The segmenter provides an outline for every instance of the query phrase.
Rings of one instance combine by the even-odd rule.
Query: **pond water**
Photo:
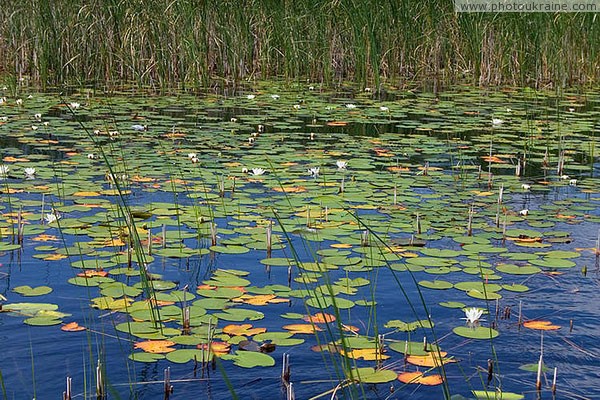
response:
[[[598,149],[600,94],[592,92],[558,94],[521,89],[485,91],[460,86],[437,95],[406,91],[332,91],[267,83],[242,93],[157,96],[138,91],[99,93],[83,90],[62,96],[25,90],[0,104],[0,209],[1,378],[3,399],[59,398],[72,378],[72,398],[96,397],[98,359],[107,399],[154,399],[164,395],[164,370],[170,367],[171,399],[287,398],[280,379],[285,354],[289,355],[292,386],[297,399],[329,398],[414,399],[447,398],[550,398],[554,369],[558,368],[555,398],[588,399],[600,397],[599,346],[600,309],[597,305],[600,205]],[[220,357],[204,366],[207,343]],[[417,371],[432,377],[420,383],[402,383],[413,379]],[[542,346],[544,368],[536,391],[537,370]],[[478,311],[467,322],[464,309],[475,307]],[[431,364],[443,356],[444,368]],[[189,328],[182,317],[189,307]]]

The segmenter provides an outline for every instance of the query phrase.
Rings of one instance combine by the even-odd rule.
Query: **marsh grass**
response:
[[[159,89],[221,85],[272,77],[319,82],[331,84],[346,80],[377,87],[383,82],[396,86],[425,81],[433,82],[434,87],[457,80],[464,80],[483,85],[509,84],[543,86],[587,85],[598,81],[600,29],[593,13],[507,13],[501,14],[455,13],[451,0],[435,0],[426,2],[363,0],[336,1],[310,0],[301,2],[262,0],[199,2],[193,0],[133,2],[102,0],[76,7],[64,2],[23,0],[4,4],[0,12],[3,23],[0,27],[0,75],[7,75],[11,88],[16,88],[20,78],[28,78],[41,86],[61,84],[107,86],[133,82]]]

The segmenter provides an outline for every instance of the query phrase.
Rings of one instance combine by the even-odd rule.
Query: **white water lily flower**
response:
[[[248,173],[248,169],[249,168],[243,167],[241,171],[243,173]]]
[[[571,113],[575,112],[575,108],[571,107],[567,109],[569,110],[568,111]]]
[[[197,163],[199,162],[199,158],[195,157],[193,157],[190,159],[193,164]]]
[[[47,224],[50,224],[57,221],[57,220],[61,219],[62,216],[55,210],[53,210],[52,213],[49,213],[44,216],[44,218]]]
[[[293,108],[297,110],[301,108],[302,107],[298,104],[294,104],[293,107]]]
[[[570,176],[566,175],[561,175],[560,178],[562,180],[569,180],[570,178]]]
[[[280,98],[280,95],[276,94],[272,94],[271,97],[272,99],[276,100]]]
[[[146,131],[148,130],[148,126],[146,125],[135,124],[131,126],[131,130],[132,129],[135,131]]]
[[[35,131],[36,130],[38,129],[38,126],[34,125],[33,126],[32,124],[31,129]]]
[[[366,92],[370,92],[373,90],[369,87],[365,87],[364,90]]]
[[[0,105],[4,105],[7,101],[7,98],[5,97],[0,97]]]
[[[310,176],[317,178],[315,177],[318,177],[320,171],[320,167],[313,167],[308,170]]]
[[[499,125],[503,124],[504,122],[504,120],[497,118],[493,118],[492,121],[492,125],[496,126]]]
[[[314,86],[310,86],[307,88],[311,91],[312,91],[316,88]]]
[[[358,107],[355,104],[349,103],[347,105],[346,103],[346,108],[350,109],[354,109]]]
[[[41,113],[36,113],[35,115],[34,113],[34,118],[39,121],[41,121],[42,115]]]
[[[481,309],[474,307],[470,307],[472,308],[468,308],[464,309],[465,314],[466,318],[462,318],[462,319],[466,319],[468,327],[469,326],[474,327],[478,324],[483,313],[483,309]]]
[[[255,98],[257,96],[253,94],[249,94],[248,96],[247,94],[247,99],[251,100]]]
[[[345,161],[338,160],[337,162],[336,160],[336,164],[338,168],[338,169],[342,170],[347,168],[347,162]]]
[[[261,168],[252,168],[252,173],[254,176],[258,176],[263,175],[266,171],[265,169]]]
[[[197,154],[195,153],[188,153],[188,155],[187,155],[189,159],[197,158]]]
[[[97,158],[95,154],[91,153],[88,153],[87,156],[88,159],[95,159]]]
[[[75,109],[76,109],[80,108],[81,104],[77,102],[72,102],[69,104],[70,108]]]
[[[522,216],[527,216],[529,214],[529,210],[528,209],[524,209],[520,211],[519,210],[519,214]]]
[[[389,112],[389,107],[385,106],[380,106],[379,110],[380,108],[380,110],[385,112]]]
[[[569,181],[569,185],[574,186],[578,185],[577,184],[577,179],[572,179]]]
[[[36,172],[36,169],[34,168],[25,168],[24,171],[26,180],[27,179],[33,179]]]
[[[8,173],[10,169],[7,165],[0,165],[0,179],[4,179],[7,178],[8,174]]]
[[[16,104],[18,105],[22,105],[23,104],[23,100],[20,98],[16,100]]]
[[[8,117],[6,116],[2,116],[1,118],[0,116],[0,121],[5,122],[9,121],[8,120]]]
[[[531,186],[532,185],[527,184],[523,184],[522,183],[521,188],[526,191],[529,190],[530,190]]]

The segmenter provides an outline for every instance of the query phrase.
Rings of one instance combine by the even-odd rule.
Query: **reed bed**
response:
[[[0,74],[18,79],[24,77],[41,86],[69,84],[98,85],[132,82],[161,88],[210,86],[216,82],[235,83],[247,80],[271,78],[302,79],[329,84],[350,80],[366,87],[384,83],[397,86],[424,81],[446,83],[461,81],[482,85],[501,85],[562,86],[595,84],[600,74],[598,48],[600,29],[594,13],[534,14],[455,14],[452,0],[419,1],[405,0],[225,0],[221,1],[165,0],[138,1],[96,0],[80,5],[65,1],[24,0],[4,2],[0,12]]]

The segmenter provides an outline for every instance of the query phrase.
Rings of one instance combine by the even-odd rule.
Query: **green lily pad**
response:
[[[258,352],[237,350],[234,355],[227,355],[221,356],[222,359],[229,360],[233,360],[234,364],[244,368],[265,367],[275,366],[275,360],[270,355]]]
[[[26,324],[36,326],[46,326],[57,325],[61,323],[63,321],[52,316],[36,316],[34,317],[25,319],[24,322]]]
[[[431,281],[427,281],[423,280],[425,281],[419,281],[419,285],[423,287],[431,289],[444,290],[454,287],[455,286],[451,283],[446,281],[440,280]]]
[[[151,353],[143,352],[137,352],[130,354],[128,358],[131,360],[138,362],[149,363],[156,362],[165,358],[164,354]]]
[[[20,294],[24,296],[39,296],[51,293],[53,289],[47,286],[41,286],[33,288],[29,286],[25,285],[26,286],[20,286],[13,288],[13,291]]]
[[[456,334],[460,336],[472,339],[489,339],[497,337],[500,333],[492,328],[479,326],[480,327],[472,327],[460,326],[454,328],[453,331]]]
[[[476,399],[480,400],[520,400],[524,398],[524,396],[519,394],[509,392],[495,391],[477,391],[473,390],[472,392]]]
[[[170,352],[166,354],[166,359],[171,362],[182,364],[192,361],[195,359],[200,362],[204,359],[208,359],[209,351],[204,351],[200,349],[177,349],[177,350]]]
[[[376,370],[370,367],[365,367],[363,368],[355,368],[349,373],[349,377],[359,382],[373,384],[390,382],[396,380],[398,375],[397,373],[391,370],[379,369],[381,370]]]

